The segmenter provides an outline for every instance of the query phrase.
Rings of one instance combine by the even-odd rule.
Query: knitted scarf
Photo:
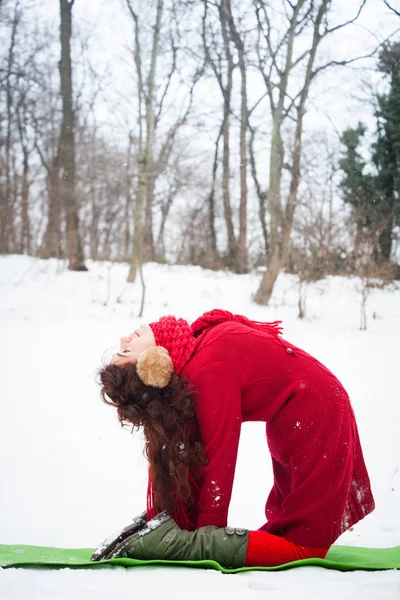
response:
[[[282,333],[281,321],[267,322],[252,321],[241,315],[235,315],[226,310],[214,309],[203,314],[190,325],[186,320],[172,316],[161,317],[157,322],[150,323],[157,346],[163,346],[169,351],[174,367],[174,372],[180,375],[185,365],[193,354],[196,344],[196,338],[206,330],[223,323],[228,322],[240,323],[248,327],[277,336]],[[195,526],[190,517],[184,502],[179,499],[175,502],[173,511],[171,515],[181,529],[193,530]],[[150,474],[149,472],[147,495],[147,520],[153,518],[158,513],[154,506],[155,496]],[[192,480],[193,491],[199,491],[196,481]]]
[[[250,320],[244,316],[232,314],[231,312],[219,309],[214,309],[203,314],[190,325],[186,320],[172,316],[161,317],[158,322],[150,323],[155,339],[156,345],[165,347],[168,351],[171,357],[174,367],[175,373],[180,374],[193,353],[196,343],[196,338],[207,329],[226,322],[235,322],[276,336],[282,333],[281,321],[267,322],[260,322]]]

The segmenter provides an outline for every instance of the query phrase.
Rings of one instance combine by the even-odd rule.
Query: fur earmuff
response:
[[[137,360],[136,369],[138,375],[142,382],[146,385],[159,388],[163,388],[167,386],[171,379],[174,370],[171,358],[166,348],[159,346],[154,346],[149,348],[140,354]]]

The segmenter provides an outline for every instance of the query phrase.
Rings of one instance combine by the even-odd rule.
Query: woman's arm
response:
[[[208,364],[199,370],[190,380],[196,391],[196,410],[200,433],[206,457],[208,462],[203,471],[202,485],[199,494],[198,512],[196,522],[196,528],[207,525],[226,526],[235,470],[242,419],[241,402],[241,383],[239,375],[236,371],[224,362],[217,361]]]

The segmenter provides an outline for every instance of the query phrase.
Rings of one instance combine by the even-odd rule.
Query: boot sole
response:
[[[93,561],[98,561],[104,559],[116,546],[141,529],[145,527],[147,518],[147,514],[146,511],[134,518],[132,523],[121,530],[116,532],[103,541],[93,553],[90,560]]]
[[[171,518],[170,514],[166,511],[163,511],[155,517],[146,523],[144,527],[121,540],[116,546],[114,546],[108,554],[106,554],[105,558],[110,559],[118,557],[121,551],[122,551],[130,544],[136,540],[155,530],[165,522]]]

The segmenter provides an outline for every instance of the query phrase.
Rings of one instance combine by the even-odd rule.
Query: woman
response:
[[[221,310],[213,310],[203,315],[190,326],[185,320],[166,316],[121,339],[120,350],[100,373],[103,400],[117,409],[120,422],[144,428],[149,469],[147,512],[118,546],[111,544],[104,556],[129,556],[134,558],[213,559],[227,567],[254,566],[273,566],[308,557],[324,557],[332,543],[345,531],[374,509],[374,502],[360,444],[355,418],[347,393],[333,374],[313,357],[282,338],[279,323],[261,323]],[[257,532],[226,527],[235,469],[241,425],[245,420],[266,422],[266,434],[272,460],[274,483],[266,503],[266,522]],[[258,457],[254,457],[257,462],[250,467],[256,473],[262,466]]]

